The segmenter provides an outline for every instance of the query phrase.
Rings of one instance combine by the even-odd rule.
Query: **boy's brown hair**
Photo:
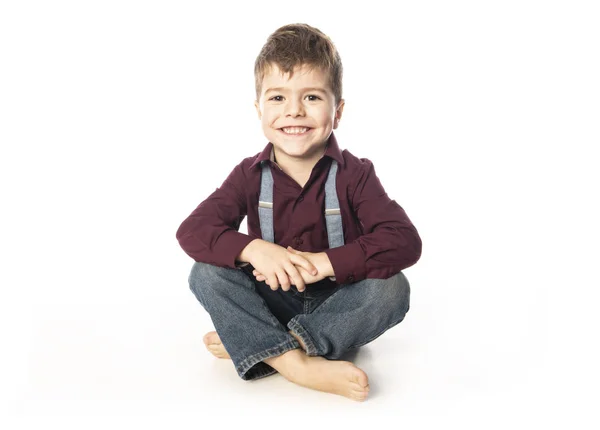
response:
[[[279,28],[270,35],[258,56],[255,62],[254,72],[255,76],[256,100],[260,100],[262,81],[271,64],[276,64],[283,73],[292,77],[294,68],[298,66],[306,65],[311,69],[319,68],[328,73],[330,86],[335,98],[336,106],[342,98],[342,80],[343,70],[340,56],[331,39],[318,29],[306,24],[290,24]]]

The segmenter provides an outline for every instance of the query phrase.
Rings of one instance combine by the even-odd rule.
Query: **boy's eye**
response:
[[[315,95],[309,95],[305,96],[311,99],[308,100],[313,101],[320,100],[320,97],[319,97]],[[279,96],[274,96],[269,99],[269,100],[278,101],[282,101],[283,97],[284,96],[277,95]]]

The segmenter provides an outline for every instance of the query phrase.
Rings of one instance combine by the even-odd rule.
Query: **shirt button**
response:
[[[298,199],[300,202],[304,200],[304,198],[302,194]]]
[[[349,282],[353,282],[355,278],[354,277],[352,274],[348,276],[348,280]]]

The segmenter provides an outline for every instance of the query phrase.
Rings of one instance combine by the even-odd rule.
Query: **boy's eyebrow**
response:
[[[328,93],[327,92],[324,88],[314,87],[309,87],[301,89],[301,91],[316,91],[324,93]],[[266,94],[270,92],[283,92],[287,91],[287,89],[282,87],[278,87],[274,88],[270,88],[265,91],[265,95]]]

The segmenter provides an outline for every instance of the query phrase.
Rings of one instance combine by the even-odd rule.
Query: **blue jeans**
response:
[[[257,282],[252,273],[253,267],[248,265],[240,269],[226,268],[195,262],[189,276],[190,289],[211,317],[214,326],[240,377],[245,380],[259,379],[277,372],[262,361],[300,347],[299,343],[288,331],[294,332],[304,343],[307,355],[336,359],[349,350],[369,343],[403,320],[409,309],[410,285],[402,272],[387,279],[366,279],[353,284],[335,285],[325,281],[307,285],[304,292],[299,292],[294,285],[288,292],[282,290],[272,291],[265,282]]]

